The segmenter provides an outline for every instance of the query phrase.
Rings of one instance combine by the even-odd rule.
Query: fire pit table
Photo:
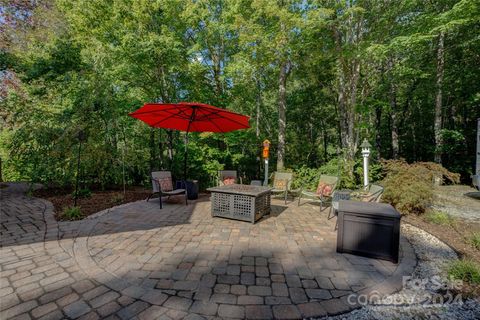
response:
[[[211,207],[212,217],[221,217],[251,222],[254,223],[264,215],[268,215],[270,212],[270,200],[272,188],[261,186],[234,184],[206,189],[211,192]]]

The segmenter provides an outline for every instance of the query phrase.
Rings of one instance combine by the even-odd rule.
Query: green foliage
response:
[[[448,167],[451,171],[463,174],[463,175],[467,176],[471,175],[471,168],[465,167],[464,162],[463,155],[468,153],[468,147],[467,140],[464,134],[457,130],[453,130],[443,129],[441,133],[443,142],[443,144],[440,149],[443,154],[443,161],[444,165]]]
[[[91,190],[87,188],[82,188],[84,189],[79,189],[77,192],[77,197],[80,198],[90,198],[91,196]],[[76,197],[75,196],[75,190],[72,194],[72,198]]]
[[[261,141],[266,138],[272,141],[270,167],[275,169],[278,140],[279,69],[281,65],[288,64],[286,88],[286,167],[293,168],[298,175],[298,184],[315,185],[315,177],[322,173],[341,176],[340,187],[354,189],[361,183],[362,165],[356,146],[365,137],[374,145],[371,160],[392,157],[392,139],[394,116],[398,128],[399,154],[410,162],[431,160],[436,150],[433,131],[437,57],[436,53],[438,32],[446,32],[445,74],[442,88],[443,98],[443,164],[467,180],[471,172],[475,143],[475,120],[480,117],[478,84],[479,26],[479,7],[475,0],[449,1],[406,1],[393,5],[365,1],[321,2],[250,0],[152,1],[55,0],[45,2],[32,0],[27,7],[11,1],[4,5],[7,18],[0,21],[6,46],[0,50],[0,117],[0,153],[4,180],[27,180],[72,187],[76,178],[76,160],[79,148],[77,132],[84,129],[88,137],[81,147],[80,180],[84,186],[103,188],[120,185],[125,180],[128,185],[148,184],[149,172],[160,169],[171,170],[177,178],[183,178],[184,134],[162,129],[153,129],[127,115],[146,102],[200,101],[252,116],[251,129],[225,134],[190,134],[188,178],[199,180],[202,188],[211,185],[218,169],[237,169],[245,181],[262,178]],[[381,179],[381,165],[372,161],[370,167],[371,182]],[[345,100],[340,104],[341,91]]]
[[[319,174],[319,170],[303,166],[298,169],[294,171],[294,179],[292,183],[292,189],[300,189],[302,188],[308,190],[313,190],[317,187],[318,183]]]
[[[440,225],[452,225],[456,222],[454,220],[448,213],[440,211],[430,211],[425,214],[425,220],[431,223],[437,224]]]
[[[480,284],[480,266],[476,262],[468,260],[455,260],[449,264],[448,269],[448,275],[454,279],[460,280],[468,282],[472,284]]]
[[[68,207],[64,208],[62,213],[61,216],[69,220],[77,220],[82,218],[82,215],[80,207],[71,206],[73,207]]]
[[[438,164],[427,162],[421,162],[410,164],[402,160],[383,161],[383,168],[385,177],[382,182],[385,189],[384,194],[382,199],[391,204],[404,214],[415,213],[417,214],[425,212],[426,208],[431,204],[433,197],[434,180],[438,178],[443,181],[445,178],[452,183],[459,183],[459,175],[450,172]]]
[[[334,158],[327,163],[317,168],[310,168],[303,166],[295,170],[294,171],[294,180],[292,186],[294,189],[303,188],[307,190],[316,190],[319,178],[321,174],[336,176],[340,178],[337,188],[357,189],[362,184],[363,174],[363,164],[362,160],[358,160],[355,162],[351,162],[341,159]],[[371,182],[377,181],[381,178],[382,170],[381,164],[373,162],[369,166],[369,178]]]
[[[468,243],[473,247],[478,250],[480,250],[480,232],[475,232],[467,238]]]

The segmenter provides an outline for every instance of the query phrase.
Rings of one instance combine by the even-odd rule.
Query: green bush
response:
[[[350,162],[343,159],[344,158],[335,158],[318,168],[311,168],[304,166],[298,168],[294,170],[294,180],[292,185],[293,189],[304,188],[312,191],[316,190],[318,184],[318,180],[321,174],[336,176],[338,176],[340,180],[337,188],[357,189],[361,186],[363,179],[363,160],[360,159],[355,162]],[[369,181],[378,181],[382,176],[382,166],[378,163],[373,162],[369,164]]]
[[[449,264],[448,269],[448,275],[453,278],[459,280],[465,281],[474,284],[480,284],[480,266],[473,261],[469,260],[455,260]]]
[[[480,232],[474,232],[468,239],[468,241],[472,247],[473,247],[478,250],[480,250]]]
[[[73,207],[68,207],[64,208],[63,213],[62,211],[62,216],[70,220],[76,220],[81,218],[82,217],[82,213],[81,212],[80,207],[76,206],[71,206]]]
[[[292,189],[298,189],[303,188],[309,190],[313,190],[317,187],[318,179],[320,174],[318,169],[309,168],[305,166],[303,166],[298,169],[294,171],[294,179],[292,183]]]
[[[454,220],[448,213],[440,211],[432,211],[426,213],[425,218],[428,222],[440,225],[450,225],[454,224]]]
[[[89,189],[85,188],[83,189],[79,189],[77,192],[78,199],[79,198],[90,198],[92,193],[91,192]],[[72,198],[76,197],[75,196],[75,190],[72,194]]]
[[[438,164],[429,162],[418,162],[409,164],[403,160],[389,160],[382,163],[385,179],[381,182],[385,189],[384,193],[383,200],[391,204],[404,214],[415,213],[424,213],[427,207],[431,205],[433,198],[434,179],[439,178],[443,181],[445,179],[453,183],[459,183],[459,175],[449,171]]]

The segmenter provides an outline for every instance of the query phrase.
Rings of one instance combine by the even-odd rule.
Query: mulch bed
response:
[[[87,198],[81,198],[77,199],[77,206],[79,206],[83,217],[85,217],[106,209],[122,204],[146,199],[151,193],[151,191],[140,187],[126,189],[125,197],[123,197],[123,190],[96,191],[92,191],[91,196]],[[51,202],[55,209],[55,213],[57,220],[69,220],[62,216],[63,209],[74,205],[74,200],[72,196],[72,192],[68,192],[60,189],[41,189],[34,191],[33,195],[36,197],[45,199]]]
[[[467,237],[471,235],[472,233],[480,231],[480,224],[472,222],[467,223],[459,220],[453,225],[440,225],[427,222],[418,216],[413,215],[403,216],[402,220],[428,232],[441,240],[447,244],[461,256],[468,258],[480,263],[480,250],[476,249],[470,244],[467,241]]]

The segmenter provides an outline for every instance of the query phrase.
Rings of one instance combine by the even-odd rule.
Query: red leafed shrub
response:
[[[419,214],[425,212],[426,208],[431,205],[433,198],[433,192],[434,184],[436,180],[440,182],[448,181],[451,183],[458,183],[460,179],[460,175],[449,171],[437,163],[427,162],[417,162],[410,164],[403,160],[386,160],[382,162],[384,177],[382,184],[385,188],[383,200],[391,204],[404,214],[414,213]]]

